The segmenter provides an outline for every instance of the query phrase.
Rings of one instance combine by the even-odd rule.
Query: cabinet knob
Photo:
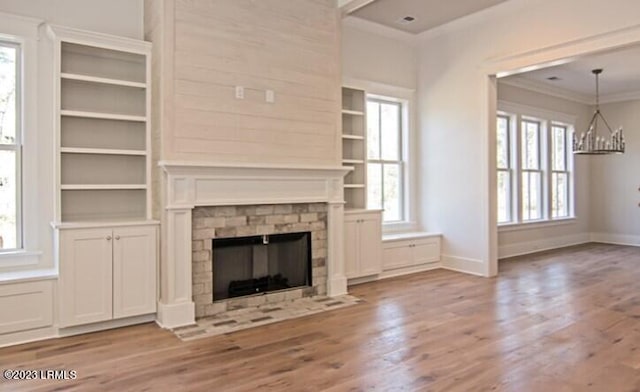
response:
[[[120,236],[118,235],[116,235],[115,238],[116,240],[120,240]]]
[[[106,238],[107,241],[111,241],[112,238],[109,234]]]

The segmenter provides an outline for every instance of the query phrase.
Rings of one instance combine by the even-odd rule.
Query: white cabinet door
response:
[[[440,257],[440,251],[439,240],[423,240],[425,241],[416,242],[413,247],[413,254],[414,264],[418,265],[427,263],[431,263],[439,261]]]
[[[404,267],[413,265],[413,255],[412,248],[407,244],[401,243],[390,247],[385,247],[383,251],[383,257],[384,269],[391,269]]]
[[[348,278],[353,278],[359,276],[358,271],[359,248],[358,233],[359,224],[357,220],[345,219],[344,225],[345,239],[344,247],[345,251],[345,276]]]
[[[112,229],[79,229],[77,230],[66,230],[61,233],[60,240],[60,275],[59,280],[60,300],[60,327],[67,327],[112,319]]]
[[[142,227],[116,228],[113,233],[113,285],[114,289],[113,296],[114,307],[112,317],[117,318],[153,313],[156,311],[156,269],[157,251],[156,242],[157,232],[155,227]]]
[[[381,272],[382,258],[382,245],[381,222],[379,214],[371,214],[360,219],[359,230],[359,276],[367,276],[377,274]]]

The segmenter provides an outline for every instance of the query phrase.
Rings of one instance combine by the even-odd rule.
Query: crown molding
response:
[[[578,93],[561,88],[548,85],[544,83],[513,76],[508,79],[498,79],[498,83],[504,84],[538,93],[547,95],[587,105],[591,105],[594,104],[595,100],[594,96]]]
[[[360,9],[376,0],[338,0],[337,4],[343,15],[347,15]]]
[[[361,31],[391,39],[401,41],[411,46],[417,46],[418,42],[417,35],[409,33],[360,18],[352,16],[346,16],[342,21],[343,26],[350,27]]]
[[[544,83],[517,77],[511,77],[508,79],[498,79],[499,83],[554,97],[563,99],[587,105],[595,105],[595,96],[591,94],[583,94],[561,88],[550,86]],[[603,104],[623,102],[636,100],[640,100],[640,91],[635,91],[601,95],[600,98],[600,103]]]
[[[623,102],[629,101],[640,100],[640,91],[634,91],[630,92],[627,92],[614,94],[600,95],[600,104],[605,104]]]

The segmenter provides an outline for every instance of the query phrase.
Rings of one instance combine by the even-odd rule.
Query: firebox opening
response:
[[[301,233],[293,233],[227,238],[213,239],[213,258],[212,262],[213,286],[213,301],[231,298],[299,287],[312,286],[311,249],[311,233],[306,231]]]

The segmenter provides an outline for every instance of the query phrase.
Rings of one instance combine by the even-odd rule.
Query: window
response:
[[[569,179],[570,173],[568,169],[568,163],[570,158],[567,146],[568,134],[566,126],[560,125],[552,125],[551,130],[552,171],[551,186],[551,204],[552,218],[560,218],[569,216]]]
[[[403,121],[402,117],[403,107],[401,102],[377,98],[367,98],[367,204],[369,209],[384,209],[383,222],[397,222],[405,220],[404,196],[403,187],[404,180],[403,143]]]
[[[521,173],[522,177],[521,181],[522,195],[522,221],[538,220],[542,218],[542,174],[540,158],[540,141],[541,125],[539,121],[526,120],[521,121],[521,145],[522,168]]]
[[[0,41],[0,251],[21,248],[20,211],[20,188],[21,182],[20,169],[20,109],[19,100],[20,87],[19,82],[20,72],[20,47],[16,44]]]
[[[569,140],[573,129],[569,121],[556,121],[558,117],[563,118],[567,116],[546,113],[532,116],[514,112],[500,111],[497,116],[496,142],[497,196],[497,220],[499,224],[522,223],[567,218],[573,216],[572,188],[573,184],[573,163]]]
[[[498,223],[510,222],[512,218],[511,210],[512,178],[513,169],[511,164],[510,147],[511,142],[509,117],[499,115],[497,118],[497,172],[498,194]]]

